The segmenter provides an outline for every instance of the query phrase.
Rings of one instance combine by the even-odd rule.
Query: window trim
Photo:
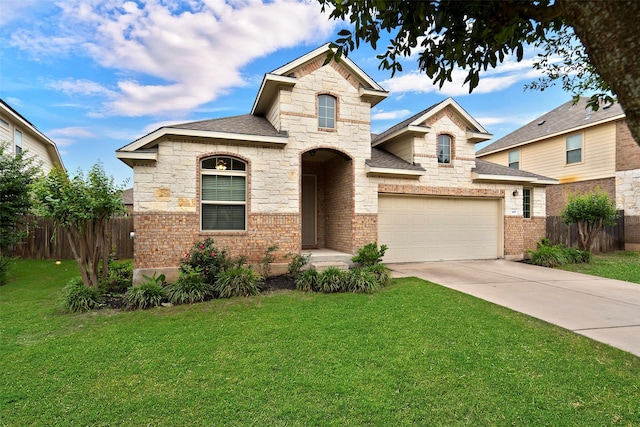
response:
[[[0,126],[8,130],[10,129],[10,123],[6,120],[4,118],[0,117]]]
[[[577,134],[570,135],[565,137],[565,165],[570,165],[582,163],[584,160],[584,139],[582,133],[575,133]],[[568,145],[570,138],[574,138],[579,136],[580,140],[580,148],[575,148],[569,149]],[[575,152],[580,151],[580,159],[576,161],[569,161],[569,153]]]
[[[317,109],[318,127],[319,129],[328,130],[337,130],[337,120],[338,102],[338,98],[334,95],[327,93],[321,93],[317,95],[316,107]],[[328,106],[320,106],[321,99],[331,99],[333,102],[332,108],[333,112],[332,123],[333,121],[333,126],[321,126],[321,120],[329,120],[328,115],[324,115],[320,112],[328,111]]]
[[[15,155],[20,155],[23,151],[24,134],[21,130],[17,129],[14,129],[14,151]],[[18,138],[17,136],[19,133],[20,137]],[[18,142],[19,139],[19,144]]]
[[[247,231],[248,217],[248,212],[249,174],[248,172],[249,164],[247,160],[232,155],[222,154],[209,155],[199,158],[199,211],[200,232],[209,233],[241,233]],[[208,200],[203,200],[204,184],[203,186],[204,176],[231,176],[244,177],[244,201]],[[244,225],[242,229],[214,229],[204,228],[204,205],[235,206],[244,206]],[[244,164],[244,170],[222,169],[214,169],[202,167],[204,162],[212,159],[230,159]]]
[[[519,170],[520,168],[520,149],[513,149],[515,150],[510,150],[508,153],[508,167],[514,169]],[[516,161],[512,161],[511,156],[512,153],[517,155],[517,159]],[[511,166],[515,164],[517,164],[517,166]]]
[[[533,188],[525,187],[522,189],[523,195],[523,204],[522,202],[523,210],[523,219],[531,219],[533,215],[532,209],[533,207]]]
[[[436,156],[438,165],[452,165],[453,155],[453,137],[448,134],[444,133],[437,136],[436,151]],[[441,161],[440,151],[441,143],[441,138],[445,137],[448,138],[448,151],[447,156],[449,161]],[[444,160],[444,155],[442,159]]]

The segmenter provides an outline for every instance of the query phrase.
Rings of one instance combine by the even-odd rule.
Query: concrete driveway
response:
[[[397,264],[388,264],[395,277],[415,276],[526,314],[640,356],[640,284],[608,279],[576,273],[562,271],[505,260],[479,260],[474,261],[440,262]]]

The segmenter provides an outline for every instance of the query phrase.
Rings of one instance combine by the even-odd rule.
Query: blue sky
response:
[[[163,125],[249,113],[262,80],[263,75],[335,38],[340,24],[329,20],[315,1],[279,0],[173,0],[128,2],[111,0],[3,0],[0,16],[0,96],[57,144],[68,171],[85,170],[99,160],[118,183],[132,183],[132,169],[115,158],[115,150]],[[497,139],[569,100],[571,95],[556,87],[542,92],[524,90],[524,86],[539,76],[531,66],[536,51],[526,49],[524,61],[517,63],[510,58],[496,69],[487,71],[472,94],[463,86],[464,72],[454,73],[454,81],[439,89],[417,70],[416,58],[407,58],[403,72],[392,78],[389,71],[379,70],[373,49],[363,46],[349,57],[391,94],[372,110],[372,132],[379,132],[448,97],[452,97]]]

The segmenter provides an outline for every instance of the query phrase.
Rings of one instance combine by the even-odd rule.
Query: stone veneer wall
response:
[[[615,179],[617,191],[616,198],[616,205],[618,209],[623,209],[625,216],[625,245],[628,250],[640,250],[640,168],[632,170],[620,171],[616,172],[616,177]]]

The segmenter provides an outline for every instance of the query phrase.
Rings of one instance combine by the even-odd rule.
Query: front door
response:
[[[317,209],[316,205],[317,195],[317,181],[315,175],[307,175],[303,174],[302,179],[302,247],[316,247],[317,243]]]

